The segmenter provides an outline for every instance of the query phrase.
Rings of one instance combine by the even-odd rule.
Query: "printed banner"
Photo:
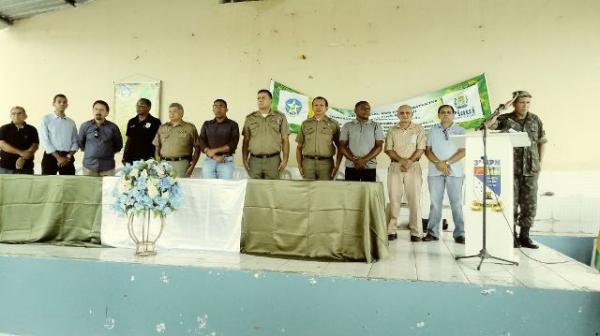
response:
[[[399,122],[395,112],[399,106],[407,104],[414,108],[413,122],[423,125],[427,131],[432,125],[439,122],[437,115],[437,110],[439,106],[446,104],[454,106],[456,112],[455,121],[466,129],[478,127],[484,118],[491,114],[485,74],[481,74],[471,79],[416,97],[381,106],[371,106],[371,119],[377,121],[382,125],[385,132]],[[288,120],[289,128],[292,133],[297,133],[302,122],[313,115],[312,106],[312,97],[290,88],[279,82],[272,80],[270,87],[273,94],[273,108],[285,113]],[[342,125],[348,121],[355,119],[353,109],[333,107],[329,106],[328,116],[336,120]]]
[[[502,211],[501,192],[501,160],[488,160],[486,165],[487,171],[484,183],[484,171],[483,160],[474,160],[473,165],[473,184],[472,188],[473,196],[473,203],[470,208],[475,211],[479,211],[483,209],[484,186],[485,184],[485,195],[486,207],[490,207],[495,211]]]
[[[160,119],[160,99],[161,81],[152,81],[150,82],[118,82],[114,83],[114,115],[113,120],[119,127],[122,133],[123,138],[125,139],[125,133],[127,129],[127,121],[136,115],[136,103],[141,98],[145,98],[150,100],[152,104],[151,113],[156,117]]]

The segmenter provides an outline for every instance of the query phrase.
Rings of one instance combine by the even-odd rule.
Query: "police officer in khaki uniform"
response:
[[[196,127],[191,123],[183,121],[184,110],[182,105],[178,103],[172,103],[169,107],[169,117],[170,121],[165,123],[160,126],[154,139],[152,144],[156,147],[155,152],[155,160],[164,160],[171,164],[179,177],[190,177],[199,158],[200,154],[200,145],[198,133]]]
[[[313,98],[312,105],[314,116],[304,121],[301,126],[296,138],[297,145],[296,156],[299,170],[304,179],[311,180],[330,180],[335,178],[342,159],[342,152],[338,150],[339,146],[340,127],[337,121],[329,118],[326,114],[328,107],[328,102],[324,97],[320,97]],[[336,158],[335,165],[333,158],[336,154]]]
[[[402,199],[405,194],[409,209],[409,219],[410,241],[415,242],[421,241],[422,231],[420,202],[422,183],[422,171],[418,161],[426,149],[426,142],[425,131],[423,127],[412,122],[413,111],[410,105],[401,105],[396,112],[400,122],[388,131],[385,143],[385,153],[390,157],[391,161],[388,171],[388,188],[390,203],[389,207],[388,240],[397,240],[397,223]]]
[[[289,133],[287,119],[283,113],[271,109],[272,95],[270,91],[263,89],[258,91],[257,96],[258,111],[252,112],[246,117],[242,132],[243,136],[242,157],[244,166],[250,177],[256,179],[279,179],[287,164],[289,156]]]

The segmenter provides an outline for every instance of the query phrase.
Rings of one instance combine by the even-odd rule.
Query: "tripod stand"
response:
[[[481,157],[483,161],[483,196],[482,203],[483,207],[482,212],[482,234],[483,232],[482,248],[478,254],[465,256],[459,256],[455,257],[455,260],[463,259],[476,258],[481,258],[477,268],[478,272],[480,270],[484,259],[492,259],[502,261],[512,265],[518,265],[518,262],[508,260],[493,256],[487,251],[487,233],[486,235],[487,220],[486,216],[487,210],[486,202],[487,196],[486,192],[487,184],[487,160],[488,162],[487,153],[487,127],[484,122],[481,128],[482,132],[483,146],[483,156]]]

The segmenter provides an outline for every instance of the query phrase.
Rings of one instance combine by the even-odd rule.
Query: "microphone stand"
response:
[[[483,227],[482,234],[482,248],[478,254],[465,256],[456,256],[454,260],[474,258],[480,258],[480,261],[476,270],[480,271],[484,259],[492,259],[505,262],[511,265],[518,265],[518,262],[508,260],[493,256],[487,251],[487,236],[486,232],[487,224],[487,219],[486,215],[487,211],[486,200],[487,196],[486,192],[487,184],[487,140],[488,128],[485,123],[493,117],[492,116],[484,121],[480,127],[482,131],[483,147],[483,155],[481,158],[483,161],[483,194],[482,226]],[[504,106],[502,105],[496,110],[498,111]]]

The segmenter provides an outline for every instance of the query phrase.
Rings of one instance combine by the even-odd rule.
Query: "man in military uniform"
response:
[[[328,102],[324,97],[320,97],[313,98],[312,105],[314,116],[304,121],[301,126],[296,138],[297,145],[296,156],[299,170],[304,179],[311,180],[330,180],[335,178],[342,158],[342,153],[339,149],[339,144],[340,128],[338,123],[326,115],[328,107]],[[333,158],[336,154],[336,158],[335,165]]]
[[[388,240],[397,240],[397,223],[402,199],[405,194],[409,209],[409,218],[410,240],[414,242],[421,241],[422,232],[420,203],[422,183],[422,176],[421,167],[418,161],[426,149],[425,129],[420,125],[412,123],[413,109],[408,105],[402,105],[397,110],[397,115],[399,119],[399,123],[388,131],[385,143],[385,153],[389,156],[391,161],[388,171],[388,188],[390,203],[389,207]]]
[[[257,100],[258,110],[249,114],[245,120],[242,133],[244,137],[242,149],[242,158],[244,166],[250,177],[256,179],[279,179],[287,164],[289,156],[289,133],[287,119],[283,113],[271,109],[272,95],[270,91],[263,89],[258,91],[257,96]]]
[[[179,177],[190,177],[200,156],[200,147],[199,136],[196,127],[191,123],[183,121],[184,110],[182,105],[178,103],[172,103],[169,107],[169,117],[170,121],[165,123],[160,126],[154,139],[152,144],[156,147],[155,152],[155,160],[164,160],[171,164]]]
[[[528,236],[536,214],[537,202],[538,179],[544,152],[544,146],[547,141],[542,122],[538,116],[528,111],[532,96],[526,91],[515,91],[512,99],[506,105],[512,104],[515,109],[511,113],[500,115],[505,105],[502,105],[492,116],[486,124],[490,129],[513,130],[527,133],[532,145],[528,147],[517,147],[513,148],[514,166],[514,224],[520,226],[520,234],[517,240],[515,227],[515,247],[538,248]]]

